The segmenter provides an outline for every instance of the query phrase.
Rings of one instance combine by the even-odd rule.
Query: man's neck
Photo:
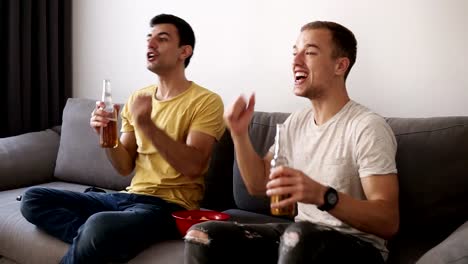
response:
[[[339,90],[335,90],[332,95],[331,93],[320,98],[311,100],[314,111],[314,115],[315,123],[319,126],[325,123],[329,120],[341,110],[350,100],[345,88]]]
[[[155,97],[161,101],[168,100],[182,93],[188,89],[191,85],[191,81],[187,80],[184,73],[180,74],[173,74],[159,75],[159,82],[157,91]]]

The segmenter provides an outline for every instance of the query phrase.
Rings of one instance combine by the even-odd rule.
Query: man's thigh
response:
[[[201,241],[192,240],[186,237],[186,255],[191,255],[198,256],[198,262],[203,263],[216,263],[216,260],[222,259],[224,263],[276,263],[278,255],[278,249],[280,238],[282,233],[289,223],[261,224],[242,224],[231,222],[210,221],[205,223],[199,224],[192,227],[191,230],[198,230],[208,235],[208,240],[205,244]]]
[[[84,225],[80,228],[79,233],[75,241],[76,251],[83,255],[92,255],[96,254],[111,257],[113,261],[127,261],[152,244],[158,241],[177,237],[177,231],[173,218],[164,210],[160,210],[157,206],[145,204],[135,204],[134,206],[128,207],[122,211],[107,211],[94,214],[88,218]]]
[[[358,238],[351,235],[341,233],[335,230],[317,225],[307,222],[298,222],[288,227],[283,234],[281,241],[279,263],[345,263],[349,262],[366,263],[383,263],[382,257],[379,251],[369,243],[365,242]]]

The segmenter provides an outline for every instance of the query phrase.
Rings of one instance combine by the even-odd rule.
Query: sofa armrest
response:
[[[430,250],[418,260],[417,264],[442,264],[447,263],[460,264],[468,262],[468,220],[465,223],[452,233],[452,234],[439,244]]]
[[[60,136],[56,131],[48,129],[44,131],[28,133],[17,136],[4,138],[0,138],[0,191],[10,189],[28,186],[51,181],[52,179],[60,140]]]

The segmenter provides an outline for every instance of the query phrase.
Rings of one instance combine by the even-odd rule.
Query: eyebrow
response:
[[[319,50],[320,50],[319,46],[315,44],[307,44],[306,43],[305,48],[309,48],[310,47],[315,48]],[[297,46],[295,45],[294,44],[293,49],[297,49]]]
[[[167,32],[161,32],[157,34],[157,36],[161,36],[166,35],[164,36],[170,37],[170,34]],[[148,33],[147,36],[148,37],[152,37],[153,36],[152,33]]]

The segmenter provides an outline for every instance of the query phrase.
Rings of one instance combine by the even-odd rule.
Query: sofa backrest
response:
[[[289,115],[288,113],[275,113],[255,112],[249,127],[249,135],[255,150],[261,157],[264,157],[268,150],[273,144],[276,131],[276,124],[284,122]],[[270,214],[270,199],[266,196],[251,196],[248,192],[243,181],[236,162],[234,160],[233,177],[233,187],[235,203],[239,209],[266,214]]]
[[[435,117],[433,118],[391,118],[387,120],[396,135],[398,146],[396,161],[398,170],[400,190],[401,231],[422,234],[439,230],[446,234],[452,231],[468,219],[468,117]]]
[[[107,159],[105,152],[100,146],[99,141],[99,137],[89,125],[91,114],[95,107],[96,100],[76,98],[69,98],[64,109],[62,122],[60,143],[54,175],[57,179],[68,182],[80,183],[86,185],[115,190],[122,190],[130,184],[131,176],[123,177],[118,174]],[[119,116],[118,126],[120,129],[121,121]]]
[[[0,191],[23,187],[49,182],[53,180],[53,173],[58,150],[60,137],[58,132],[51,129],[38,132],[33,132],[11,137],[0,138]]]
[[[224,134],[218,142],[214,145],[211,159],[209,169],[205,178],[205,191],[204,198],[201,204],[201,207],[219,211],[222,211],[235,208],[235,204],[233,196],[233,172],[234,148],[232,140],[230,136],[230,133],[227,129]]]
[[[387,120],[394,132],[398,143],[396,162],[398,171],[400,206],[400,233],[390,242],[390,263],[404,263],[401,258],[406,258],[408,262],[414,263],[420,255],[433,246],[441,241],[468,219],[468,117],[434,117],[430,118],[388,118]],[[392,255],[400,255],[396,261],[392,261]],[[411,251],[416,251],[411,256]],[[411,245],[410,250],[407,244]]]

